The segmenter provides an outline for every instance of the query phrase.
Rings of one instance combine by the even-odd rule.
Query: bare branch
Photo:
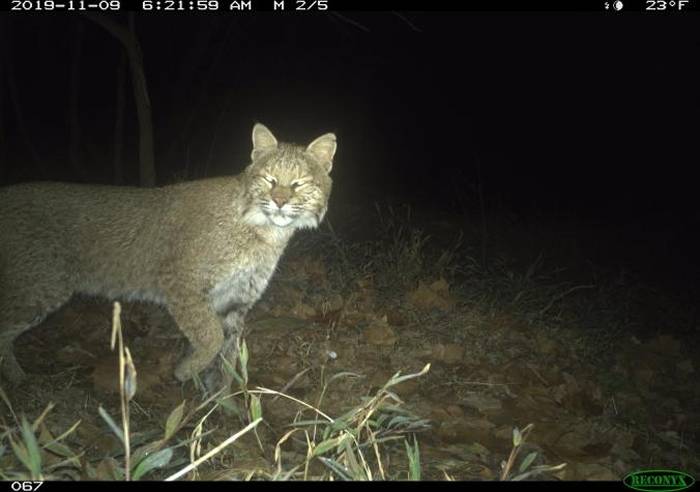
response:
[[[393,11],[392,14],[393,14],[409,26],[413,31],[418,32],[424,32],[414,24],[406,17],[401,13],[399,12]]]

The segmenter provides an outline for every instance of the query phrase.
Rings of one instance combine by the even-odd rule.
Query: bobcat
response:
[[[252,132],[251,164],[238,176],[201,180],[150,189],[45,182],[20,184],[0,189],[0,352],[2,375],[13,383],[25,376],[13,353],[13,340],[69,300],[74,293],[105,296],[110,299],[141,300],[164,304],[191,345],[192,351],[176,366],[175,377],[183,382],[208,367],[219,353],[232,354],[243,328],[244,317],[263,292],[287,244],[296,229],[317,227],[326,213],[332,181],[329,175],[337,147],[335,134],[327,133],[305,147],[279,142],[264,125],[256,124]]]

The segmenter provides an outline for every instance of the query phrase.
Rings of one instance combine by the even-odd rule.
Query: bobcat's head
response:
[[[324,134],[305,147],[303,146],[278,142],[268,128],[261,124],[256,124],[252,131],[253,149],[251,155],[252,162],[246,170],[248,204],[243,219],[250,224],[259,226],[268,225],[283,228],[316,228],[326,213],[332,182],[329,176],[337,146],[335,134],[331,133]]]

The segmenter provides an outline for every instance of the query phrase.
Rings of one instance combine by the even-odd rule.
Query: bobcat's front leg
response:
[[[179,363],[175,371],[175,375],[177,379],[184,382],[208,367],[220,352],[224,344],[224,333],[220,319],[212,309],[206,299],[202,298],[190,298],[186,303],[172,303],[168,308],[179,328],[191,344],[192,352]]]
[[[224,347],[222,353],[234,366],[239,352],[239,341],[245,329],[245,317],[250,308],[248,305],[244,307],[240,307],[227,313],[224,319],[224,329],[226,339],[224,343]]]
[[[212,392],[224,387],[229,390],[233,379],[231,372],[233,370],[238,371],[236,364],[238,359],[240,346],[240,338],[244,330],[244,318],[250,307],[240,307],[228,312],[223,319],[223,324],[225,336],[218,363],[213,364],[208,371],[206,378],[206,385]]]

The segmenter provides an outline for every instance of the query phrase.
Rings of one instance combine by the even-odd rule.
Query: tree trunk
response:
[[[150,187],[155,185],[156,178],[154,154],[153,128],[152,124],[151,107],[143,65],[143,59],[142,52],[134,31],[134,17],[133,12],[129,12],[129,30],[107,17],[91,13],[85,13],[84,15],[98,24],[119,40],[125,49],[128,57],[139,126],[139,160],[140,186]]]
[[[116,102],[115,101],[116,111],[114,133],[114,165],[113,169],[114,173],[113,179],[115,185],[121,185],[124,181],[124,172],[122,160],[124,125],[125,104],[126,96],[125,92],[127,63],[127,53],[122,49],[120,59],[117,69]]]
[[[11,36],[9,30],[10,25],[4,14],[0,19],[2,23],[0,31],[3,35],[4,39],[0,40],[0,45],[2,52],[5,69],[5,82],[8,90],[9,102],[14,115],[18,133],[26,146],[29,153],[33,161],[41,176],[45,178],[49,177],[47,169],[39,155],[29,135],[20,102],[20,96],[15,77],[13,60],[11,55],[12,51],[11,40]]]
[[[82,133],[80,125],[79,113],[80,79],[80,73],[84,35],[84,26],[83,21],[77,18],[70,62],[69,81],[69,91],[67,115],[67,119],[69,134],[69,161],[73,172],[80,180],[85,181],[85,170],[83,166],[83,162]]]

